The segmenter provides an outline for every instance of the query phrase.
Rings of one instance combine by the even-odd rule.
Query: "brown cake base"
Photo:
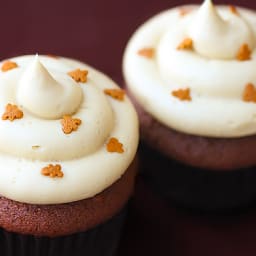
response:
[[[256,136],[249,136],[241,138],[214,138],[191,135],[176,131],[175,130],[165,126],[158,121],[149,114],[138,104],[134,98],[132,98],[139,116],[140,124],[140,131],[141,139],[147,143],[150,147],[155,149],[169,158],[175,159],[186,164],[208,170],[225,171],[249,167],[256,165]]]
[[[215,211],[231,209],[246,206],[253,203],[256,199],[256,159],[255,155],[256,149],[256,136],[251,136],[240,138],[229,139],[221,138],[212,138],[190,135],[176,131],[165,126],[149,114],[131,97],[139,115],[141,140],[140,151],[141,164],[140,168],[143,172],[144,178],[150,186],[162,196],[183,206],[196,209]]]
[[[70,255],[75,256],[89,255],[92,256],[113,255],[118,242],[124,217],[124,208],[133,191],[134,183],[137,167],[136,159],[121,178],[104,191],[91,198],[70,203],[50,205],[35,205],[17,202],[0,196],[0,255],[3,256],[48,256],[59,255],[66,256]]]
[[[113,217],[105,223],[98,226],[85,232],[81,232],[76,234],[65,236],[52,238],[44,237],[37,237],[29,235],[22,235],[10,232],[0,229],[0,256],[59,256],[57,255],[65,256],[82,256],[86,255],[95,256],[114,256],[117,249],[126,213],[125,207],[120,213]]]

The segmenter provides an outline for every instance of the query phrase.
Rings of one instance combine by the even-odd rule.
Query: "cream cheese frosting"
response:
[[[201,6],[194,5],[177,7],[163,12],[148,21],[137,30],[130,40],[124,53],[123,69],[126,82],[130,91],[145,110],[166,126],[185,133],[203,136],[228,138],[251,135],[256,133],[256,102],[245,102],[242,97],[247,84],[252,84],[256,86],[256,75],[255,70],[256,64],[255,51],[256,23],[256,13],[250,10],[238,7],[235,12],[228,6],[214,6],[210,0],[205,0]],[[172,92],[186,89],[190,89],[191,101],[181,100],[173,96]],[[186,39],[190,39],[193,44],[191,50],[187,49],[181,50],[177,47]],[[249,58],[242,61],[238,59],[238,53],[243,46],[250,54]],[[150,58],[138,54],[143,49],[154,49],[154,56]],[[184,16],[181,10],[189,10]]]
[[[101,192],[120,178],[126,170],[134,158],[138,143],[138,124],[136,112],[128,98],[124,97],[124,101],[119,101],[105,94],[104,89],[120,89],[117,85],[106,76],[88,65],[75,60],[60,57],[54,58],[47,56],[29,56],[12,57],[11,62],[17,63],[17,67],[5,72],[0,72],[0,108],[4,114],[6,104],[15,104],[23,113],[23,117],[12,121],[0,119],[0,195],[16,201],[37,204],[54,204],[71,202],[92,197]],[[62,129],[61,120],[65,115],[69,115],[82,121],[78,129],[69,134],[65,134]],[[64,174],[62,178],[51,178],[41,174],[41,170],[50,164],[56,164],[61,165],[61,169]],[[76,82],[68,73],[77,69],[88,70],[88,78],[86,83]],[[123,146],[123,153],[109,152],[106,146],[110,138],[116,138]]]
[[[63,75],[56,75],[55,79],[51,75],[38,59],[37,55],[34,60],[28,67],[18,82],[17,91],[17,102],[29,111],[34,114],[40,118],[51,119],[57,119],[61,117],[66,114],[71,114],[75,112],[80,104],[82,99],[82,91],[81,87],[77,86],[76,82]]]

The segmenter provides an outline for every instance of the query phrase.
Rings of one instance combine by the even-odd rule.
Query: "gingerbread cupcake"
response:
[[[210,0],[205,0],[201,6],[194,5],[177,7],[163,12],[152,18],[140,27],[130,39],[124,55],[123,69],[127,87],[136,104],[140,119],[142,143],[142,153],[145,179],[164,197],[190,207],[215,210],[231,208],[249,204],[256,199],[256,173],[255,169],[256,161],[255,153],[256,147],[256,76],[254,70],[256,66],[255,54],[256,20],[256,13],[250,10],[233,6],[214,6]]]
[[[0,130],[0,228],[0,247],[1,255],[49,256],[54,255],[113,255],[118,242],[125,213],[125,206],[132,192],[136,168],[134,161],[138,140],[138,125],[136,112],[124,92],[111,80],[100,72],[85,64],[75,60],[60,57],[42,56],[22,56],[0,63],[0,107],[1,111]]]

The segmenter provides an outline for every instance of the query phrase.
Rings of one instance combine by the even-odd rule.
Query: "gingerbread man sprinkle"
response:
[[[12,61],[8,60],[9,61],[5,61],[2,65],[1,69],[4,73],[5,72],[18,67],[17,63],[16,63]]]
[[[121,101],[125,100],[124,99],[125,93],[125,91],[121,89],[105,89],[104,92],[106,95],[110,96],[115,99]]]
[[[114,152],[119,153],[123,153],[124,151],[123,146],[124,145],[117,140],[119,139],[114,138],[113,136],[108,142],[106,146],[107,147],[107,151],[112,153]]]
[[[180,16],[184,16],[190,13],[192,10],[188,8],[180,8],[179,10],[179,14]]]
[[[23,112],[15,105],[13,105],[9,103],[9,104],[6,105],[4,114],[2,116],[2,120],[8,120],[12,121],[16,119],[21,119],[23,116]]]
[[[143,48],[138,51],[138,55],[142,56],[149,59],[153,58],[155,54],[155,49],[151,47],[145,47],[147,48]]]
[[[236,58],[238,59],[236,60],[243,61],[250,60],[251,58],[251,51],[248,45],[249,44],[244,44],[239,48]]]
[[[192,50],[193,48],[193,40],[190,38],[186,38],[177,46],[177,50]]]
[[[88,72],[87,70],[83,70],[78,69],[68,72],[68,74],[71,78],[77,82],[87,83],[85,82],[87,82],[87,78]]]
[[[256,103],[256,90],[255,86],[251,83],[248,83],[245,87],[243,94],[243,101],[249,102],[253,102]]]
[[[64,115],[62,120],[61,118],[62,129],[65,134],[69,134],[73,131],[75,131],[79,128],[78,127],[82,122],[81,120],[77,118],[73,118],[69,115],[65,115]]]
[[[52,54],[47,54],[48,57],[56,59],[59,59],[59,56]]]
[[[229,5],[229,9],[233,14],[238,15],[239,14],[236,7],[233,5]]]
[[[57,164],[55,165],[49,164],[49,165],[43,168],[42,167],[41,173],[42,175],[51,177],[52,178],[59,177],[57,178],[62,178],[64,175],[62,171],[61,170],[61,165]]]
[[[183,101],[188,100],[186,101],[191,101],[190,90],[191,89],[188,88],[184,89],[180,89],[172,91],[172,94],[173,96],[178,98]]]

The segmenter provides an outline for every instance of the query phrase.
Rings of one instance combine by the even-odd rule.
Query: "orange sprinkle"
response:
[[[23,116],[23,112],[15,105],[13,105],[9,103],[9,104],[6,105],[4,114],[2,116],[2,120],[8,120],[13,121],[15,119],[21,119]]]
[[[114,152],[119,153],[123,153],[124,151],[123,146],[124,145],[117,140],[119,139],[117,139],[113,137],[111,138],[110,139],[107,144],[107,151],[112,153]]]
[[[180,8],[179,10],[179,14],[180,16],[184,16],[191,12],[191,9],[187,8]]]
[[[68,72],[68,75],[73,78],[76,82],[80,82],[84,83],[87,82],[87,78],[88,72],[87,70],[83,70],[78,69],[74,70],[70,72]]]
[[[183,101],[186,100],[191,101],[190,90],[191,89],[187,88],[185,89],[180,89],[172,91],[172,94],[173,96],[178,98]]]
[[[149,47],[147,48],[143,48],[138,51],[138,54],[144,57],[149,58],[149,59],[154,57],[155,53],[155,49],[151,47],[151,48]]]
[[[125,92],[124,90],[120,89],[105,89],[104,92],[107,96],[108,95],[117,100],[122,101],[124,100]]]
[[[57,164],[55,165],[49,164],[49,165],[43,168],[42,167],[41,173],[42,175],[51,177],[52,178],[58,177],[60,178],[64,176],[63,172],[61,170],[61,165]]]
[[[256,90],[255,86],[251,83],[248,83],[245,87],[243,94],[243,101],[250,102],[255,102],[256,104]]]
[[[8,61],[5,61],[2,65],[1,69],[4,73],[5,72],[18,67],[17,63],[16,63],[12,61],[6,60]]]
[[[236,7],[233,5],[229,5],[229,9],[233,14],[238,15],[239,14]]]
[[[47,54],[47,56],[51,58],[58,59],[59,57],[59,56],[52,54]]]
[[[186,38],[177,46],[177,50],[192,50],[193,48],[193,40],[190,38]]]
[[[65,115],[64,115],[62,120],[61,118],[62,129],[65,134],[69,134],[73,131],[75,131],[79,128],[78,127],[82,122],[81,120],[77,118],[73,118],[69,115]]]
[[[244,44],[239,48],[236,58],[238,59],[236,60],[243,61],[250,60],[251,58],[251,51],[248,45],[249,44]]]

